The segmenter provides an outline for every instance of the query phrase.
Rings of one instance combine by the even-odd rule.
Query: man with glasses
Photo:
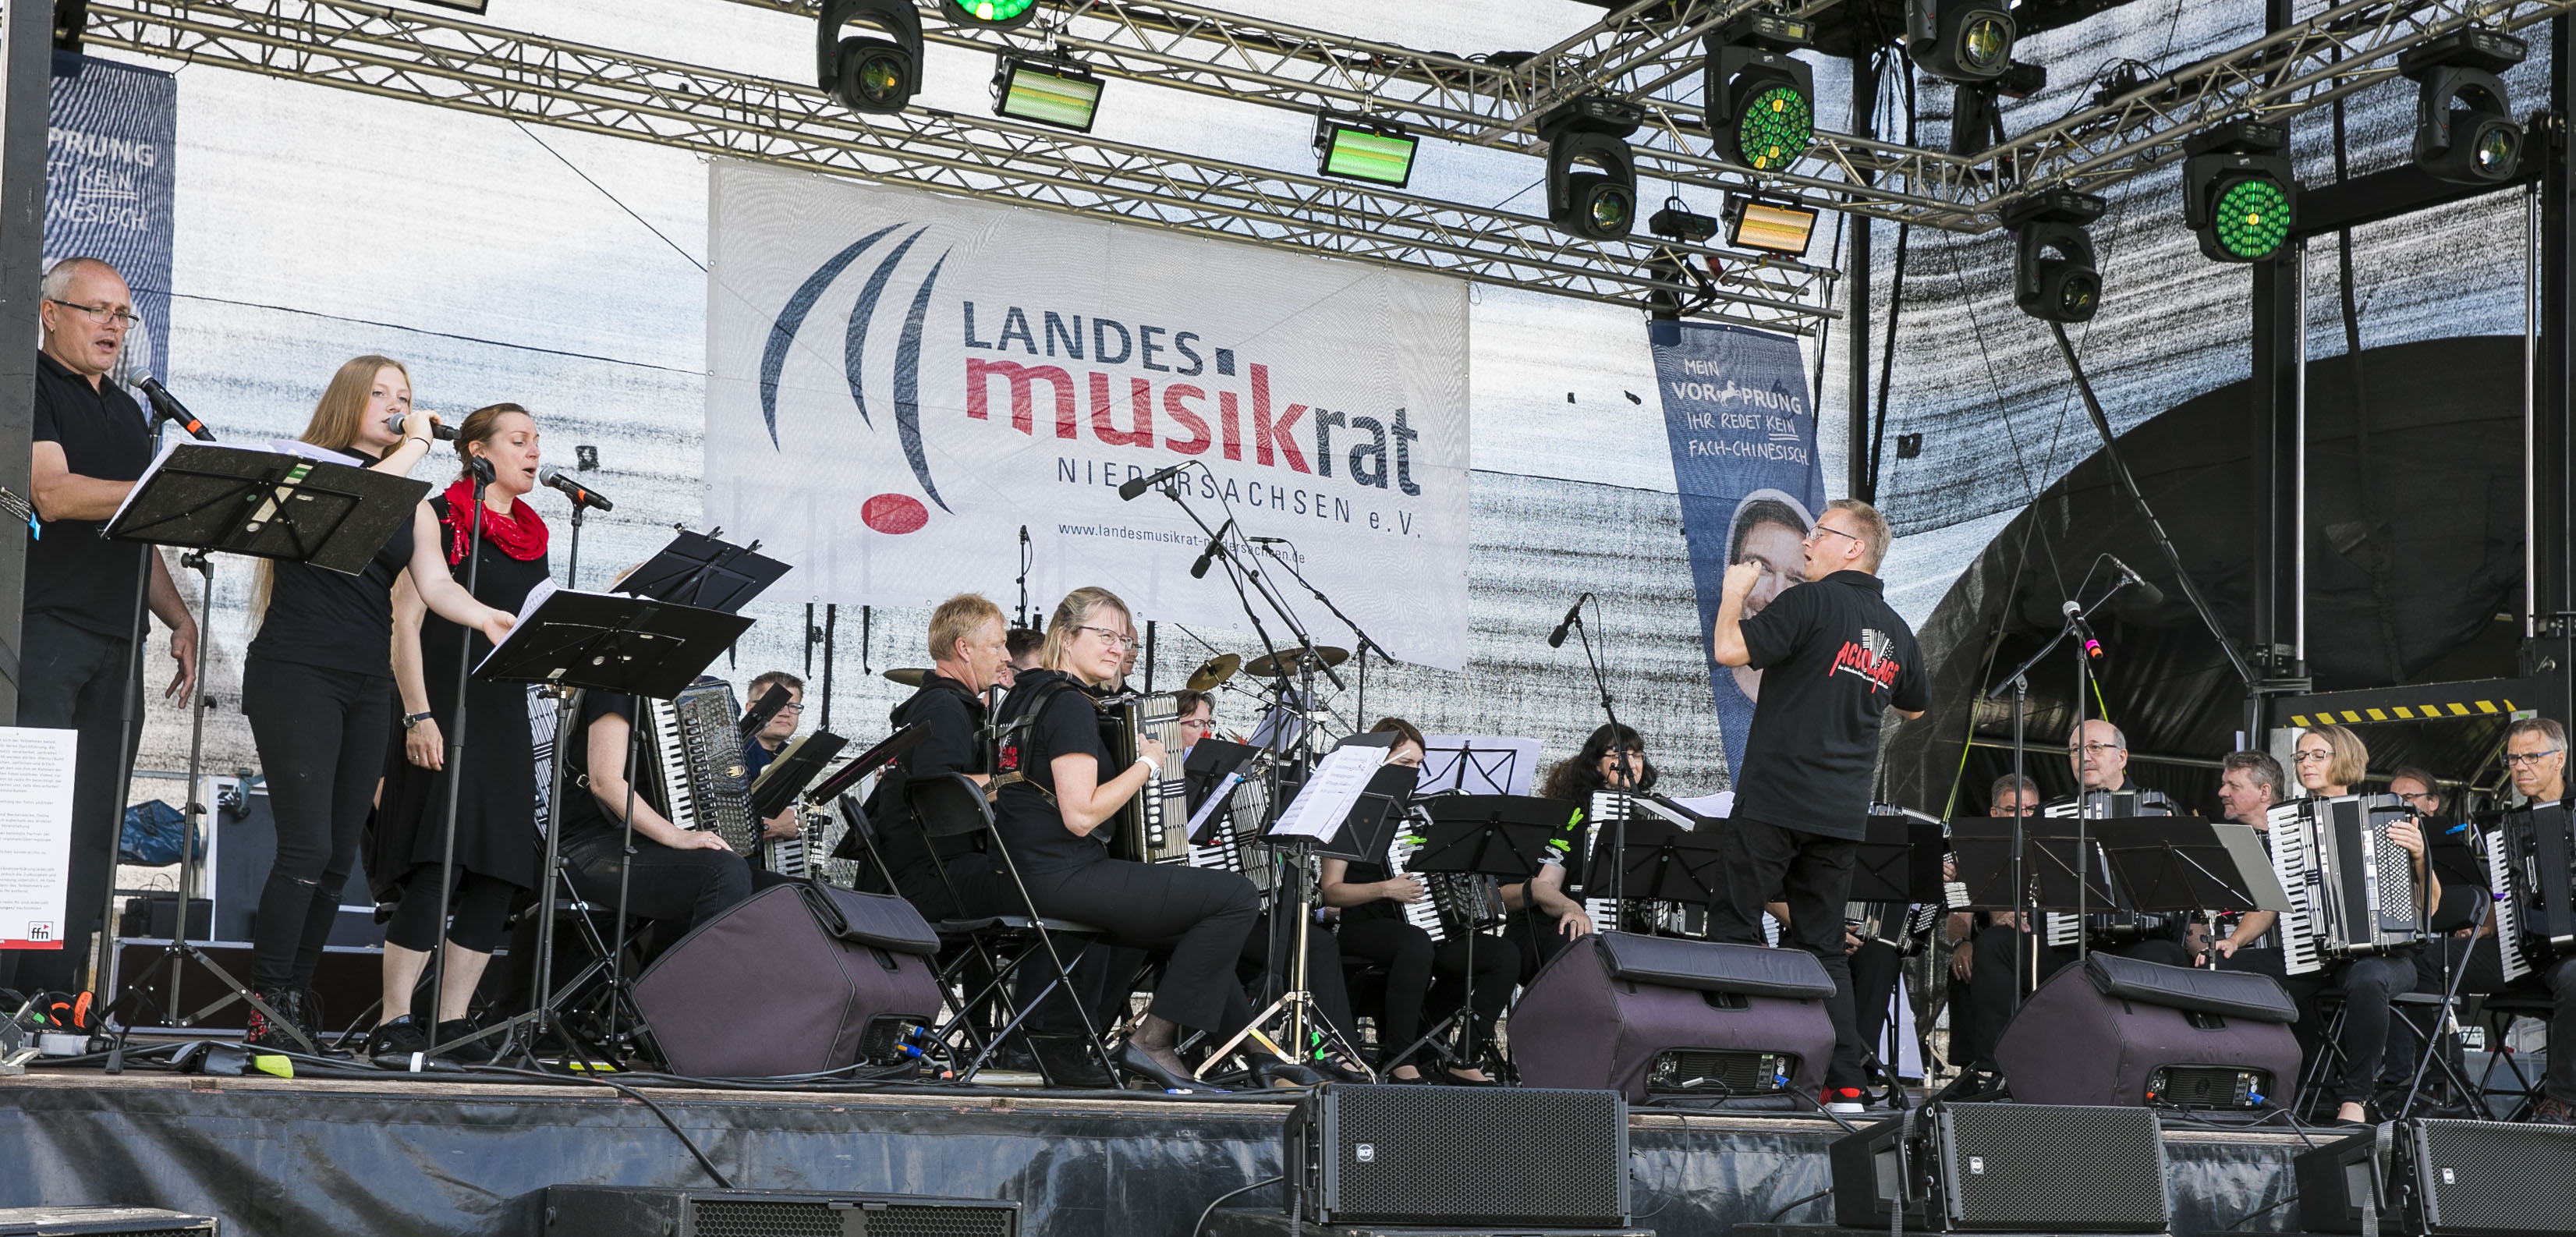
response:
[[[2125,773],[2129,755],[2124,732],[2106,719],[2086,719],[2068,738],[2069,767],[2080,787],[2077,796],[2051,803],[2043,814],[2052,817],[2083,816],[2090,819],[2173,814],[2173,804],[2159,791],[2129,785]],[[2135,923],[2123,925],[2114,920],[2097,920],[2088,948],[2167,965],[2190,966],[2186,916],[2139,916]],[[2042,980],[2055,966],[2074,961],[2074,950],[2044,951],[2057,953],[2056,961],[2041,960]],[[2122,929],[2108,936],[2101,929],[2106,923]]]
[[[770,671],[755,677],[748,686],[745,703],[756,704],[773,686],[787,689],[789,701],[743,744],[745,777],[755,781],[783,750],[798,728],[802,717],[802,679],[783,671]],[[798,811],[791,805],[763,822],[763,839],[782,840],[796,837],[799,831]]]
[[[169,654],[179,665],[163,697],[183,701],[195,690],[197,630],[160,554],[136,543],[104,541],[98,534],[152,460],[150,423],[135,400],[107,378],[134,322],[127,285],[111,265],[79,256],[55,263],[42,280],[30,489],[42,528],[30,541],[26,557],[18,725],[78,731],[67,905],[60,950],[19,953],[13,986],[26,991],[76,990],[104,904],[109,853],[121,814],[117,799],[120,750],[140,737],[143,710],[138,696],[140,651],[133,643],[138,569],[149,568],[144,591],[150,611],[171,629]],[[133,715],[131,735],[119,732],[129,704]]]
[[[2549,1047],[2543,1097],[2533,1109],[2533,1120],[2553,1124],[2576,1124],[2576,955],[2541,962],[2540,980],[2554,997],[2554,1009],[2549,1021]],[[2565,775],[2569,742],[2564,726],[2552,718],[2528,718],[2514,722],[2507,732],[2504,759],[2514,790],[2533,807],[2554,803],[2566,806],[2569,796]]]

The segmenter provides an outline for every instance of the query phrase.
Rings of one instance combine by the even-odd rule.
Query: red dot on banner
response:
[[[862,522],[877,532],[889,534],[904,534],[916,531],[925,526],[928,520],[927,508],[918,500],[908,495],[888,493],[871,497],[864,502],[862,509]]]

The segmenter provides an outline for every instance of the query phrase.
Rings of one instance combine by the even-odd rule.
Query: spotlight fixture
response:
[[[1988,81],[2002,76],[2008,71],[2016,30],[2006,0],[1907,0],[1906,38],[1908,55],[1926,72],[1950,81]]]
[[[2102,291],[2095,250],[2085,226],[2099,218],[2107,204],[2103,197],[2054,188],[2004,210],[2003,223],[2016,235],[2015,302],[2025,313],[2043,320],[2067,323],[2089,321],[2098,310]]]
[[[2411,52],[2400,61],[2400,71],[2421,83],[2413,158],[2427,173],[2442,180],[2471,184],[2494,184],[2512,179],[2518,170],[2523,131],[2511,118],[2509,96],[2498,74],[2524,60],[2528,45],[2518,39],[2488,30],[2466,29]]]
[[[1588,239],[1613,240],[1629,235],[1637,215],[1634,158],[1624,140],[1644,121],[1641,107],[1609,96],[1582,96],[1558,108],[1540,122],[1539,131],[1549,142],[1547,181],[1550,222],[1563,232]]]
[[[993,29],[1011,29],[1027,24],[1034,16],[1038,7],[1037,0],[942,0],[938,7],[951,21],[961,24]]]
[[[817,41],[819,86],[846,107],[862,113],[888,114],[901,112],[918,91],[923,39],[919,13],[908,0],[825,0],[818,21]],[[867,23],[887,36],[840,37],[842,29],[854,21]]]
[[[1716,157],[1760,172],[1786,167],[1812,147],[1814,135],[1813,74],[1811,66],[1787,54],[1788,50],[1807,45],[1812,29],[1805,23],[1765,15],[1738,21],[1710,38],[1703,68],[1704,125],[1715,143]]]
[[[992,83],[995,115],[1087,133],[1091,129],[1104,84],[1069,60],[1026,59],[1007,55],[997,58],[997,71]]]
[[[1658,236],[1687,243],[1704,243],[1714,238],[1720,228],[1718,219],[1691,212],[1678,197],[1667,198],[1665,206],[1653,214],[1648,221],[1650,231]]]
[[[1406,186],[1419,140],[1398,124],[1327,112],[1319,114],[1314,141],[1320,174],[1399,187]]]
[[[2253,262],[2272,258],[2288,241],[2294,224],[2300,188],[2293,176],[2286,127],[2276,122],[2237,121],[2185,141],[2188,155],[2183,172],[2185,221],[2198,234],[2202,253],[2216,262]]]
[[[1810,246],[1819,211],[1753,198],[1731,198],[1726,209],[1727,243],[1730,247],[1776,253],[1794,257],[1804,256]]]

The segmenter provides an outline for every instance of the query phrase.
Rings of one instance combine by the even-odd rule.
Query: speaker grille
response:
[[[2154,1112],[2141,1108],[1981,1103],[1942,1106],[1940,1118],[1951,1219],[1957,1229],[2006,1231],[2164,1233],[2169,1220],[2161,1133]]]
[[[2425,1220],[2431,1233],[2564,1233],[2576,1215],[2576,1128],[2444,1120],[2423,1120],[2417,1178],[2425,1192]]]
[[[694,1199],[691,1230],[699,1237],[844,1237],[849,1208],[837,1208],[820,1201],[777,1201],[730,1198]],[[1006,1208],[894,1204],[864,1209],[864,1225],[868,1237],[1012,1237],[1013,1213]]]
[[[1337,1219],[1397,1222],[1615,1223],[1624,1218],[1626,1163],[1624,1104],[1616,1092],[1390,1086],[1331,1087],[1339,1137],[1322,1151],[1333,1159],[1338,1179],[1337,1197],[1324,1201]]]

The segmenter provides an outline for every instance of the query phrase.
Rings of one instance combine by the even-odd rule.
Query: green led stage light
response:
[[[1708,41],[1703,68],[1703,98],[1708,101],[1703,120],[1719,158],[1756,171],[1778,171],[1808,152],[1814,141],[1813,74],[1809,65],[1786,53],[1804,43],[1809,29],[1802,23],[1767,17],[1735,23]]]
[[[2239,121],[2187,140],[2183,176],[2185,221],[2198,235],[2201,250],[2209,259],[2227,262],[2253,262],[2271,259],[2288,245],[2296,226],[2299,190],[2288,155],[2286,127],[2276,122]]]
[[[1024,25],[1033,17],[1038,7],[1037,0],[945,0],[940,6],[942,13],[955,22],[981,27],[1006,29]]]
[[[1327,113],[1319,115],[1314,142],[1320,174],[1398,187],[1406,186],[1419,141],[1399,125]]]
[[[2290,202],[2281,185],[2267,177],[2248,177],[2235,180],[2221,191],[2214,212],[2214,225],[2219,245],[2235,260],[2252,261],[2269,257],[2287,240],[2291,219]]]

